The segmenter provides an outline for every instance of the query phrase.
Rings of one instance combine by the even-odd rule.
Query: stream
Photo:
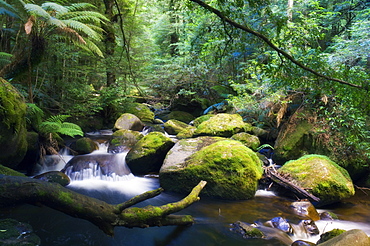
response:
[[[229,201],[209,198],[201,196],[201,200],[178,213],[192,215],[197,223],[189,227],[170,226],[147,228],[116,228],[114,237],[107,236],[99,229],[88,221],[71,217],[60,212],[44,207],[25,205],[0,211],[0,218],[11,218],[28,223],[32,226],[35,233],[41,238],[41,246],[81,246],[85,245],[114,246],[132,246],[136,245],[155,246],[168,246],[172,245],[181,246],[196,245],[209,246],[220,245],[237,246],[241,245],[268,246],[291,245],[280,242],[280,233],[271,233],[270,240],[260,239],[245,239],[239,234],[231,230],[231,224],[237,221],[249,223],[259,222],[263,223],[275,217],[283,217],[293,224],[298,224],[300,219],[289,210],[289,204],[293,201],[286,198],[280,197],[269,191],[258,190],[255,197],[249,200],[235,201]],[[68,174],[74,178],[67,187],[80,193],[114,204],[123,202],[134,196],[159,187],[159,180],[155,177],[136,177],[131,174],[120,177],[105,177],[99,173],[90,171],[82,175]],[[332,221],[317,221],[316,223],[321,233],[337,228],[348,230],[353,229],[361,229],[370,236],[370,215],[369,211],[370,197],[361,190],[357,190],[355,197],[324,209],[318,209],[318,212],[330,211],[336,214],[339,219]],[[185,196],[164,191],[161,195],[143,202],[135,206],[160,205],[181,200]],[[43,166],[42,171],[61,170],[72,157],[63,152],[63,160],[54,165]],[[319,236],[312,237],[303,232],[299,232],[292,236],[293,241],[299,239],[314,242],[318,240]],[[89,155],[105,152],[103,145],[100,150]],[[118,156],[124,166],[124,156]]]

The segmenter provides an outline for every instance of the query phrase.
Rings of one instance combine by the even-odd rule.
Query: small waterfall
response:
[[[70,152],[68,148],[62,148],[58,154],[59,155],[47,155],[42,158],[39,162],[34,171],[35,175],[51,171],[60,171],[73,157]]]

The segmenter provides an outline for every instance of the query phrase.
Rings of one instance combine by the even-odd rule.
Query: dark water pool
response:
[[[72,217],[45,207],[39,207],[27,205],[0,211],[0,218],[11,218],[31,224],[35,232],[41,238],[43,246],[80,246],[84,245],[115,246],[135,246],[139,245],[152,246],[190,246],[211,246],[215,245],[256,246],[262,245],[266,246],[285,245],[276,240],[269,240],[245,239],[230,230],[230,224],[237,221],[252,223],[256,221],[264,222],[278,216],[284,217],[293,223],[299,222],[288,207],[289,200],[270,195],[271,193],[260,191],[264,196],[257,196],[253,199],[242,201],[227,201],[204,198],[178,214],[189,214],[196,218],[196,222],[193,226],[185,227],[170,226],[141,229],[116,228],[114,238],[106,235],[90,222]],[[74,190],[112,203],[119,203],[147,190],[158,188],[158,180],[151,178],[135,178],[131,180],[120,182],[94,181],[75,181],[69,187]],[[357,196],[349,200],[326,209],[336,213],[339,217],[339,221],[319,221],[317,224],[321,232],[337,228],[349,229],[356,228],[364,230],[370,236],[370,197],[359,191]],[[150,205],[159,205],[180,200],[183,196],[164,192],[159,196],[140,204],[140,206]],[[318,238],[305,238],[305,235],[298,235],[297,238],[315,242]]]

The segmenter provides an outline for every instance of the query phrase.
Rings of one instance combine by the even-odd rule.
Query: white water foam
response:
[[[255,197],[272,197],[277,195],[274,192],[266,190],[260,190],[262,189],[258,190],[257,190],[255,194]]]

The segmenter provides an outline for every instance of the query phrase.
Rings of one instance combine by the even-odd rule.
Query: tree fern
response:
[[[2,52],[0,52],[0,67],[4,66],[9,63],[11,62],[12,55],[8,53]]]

